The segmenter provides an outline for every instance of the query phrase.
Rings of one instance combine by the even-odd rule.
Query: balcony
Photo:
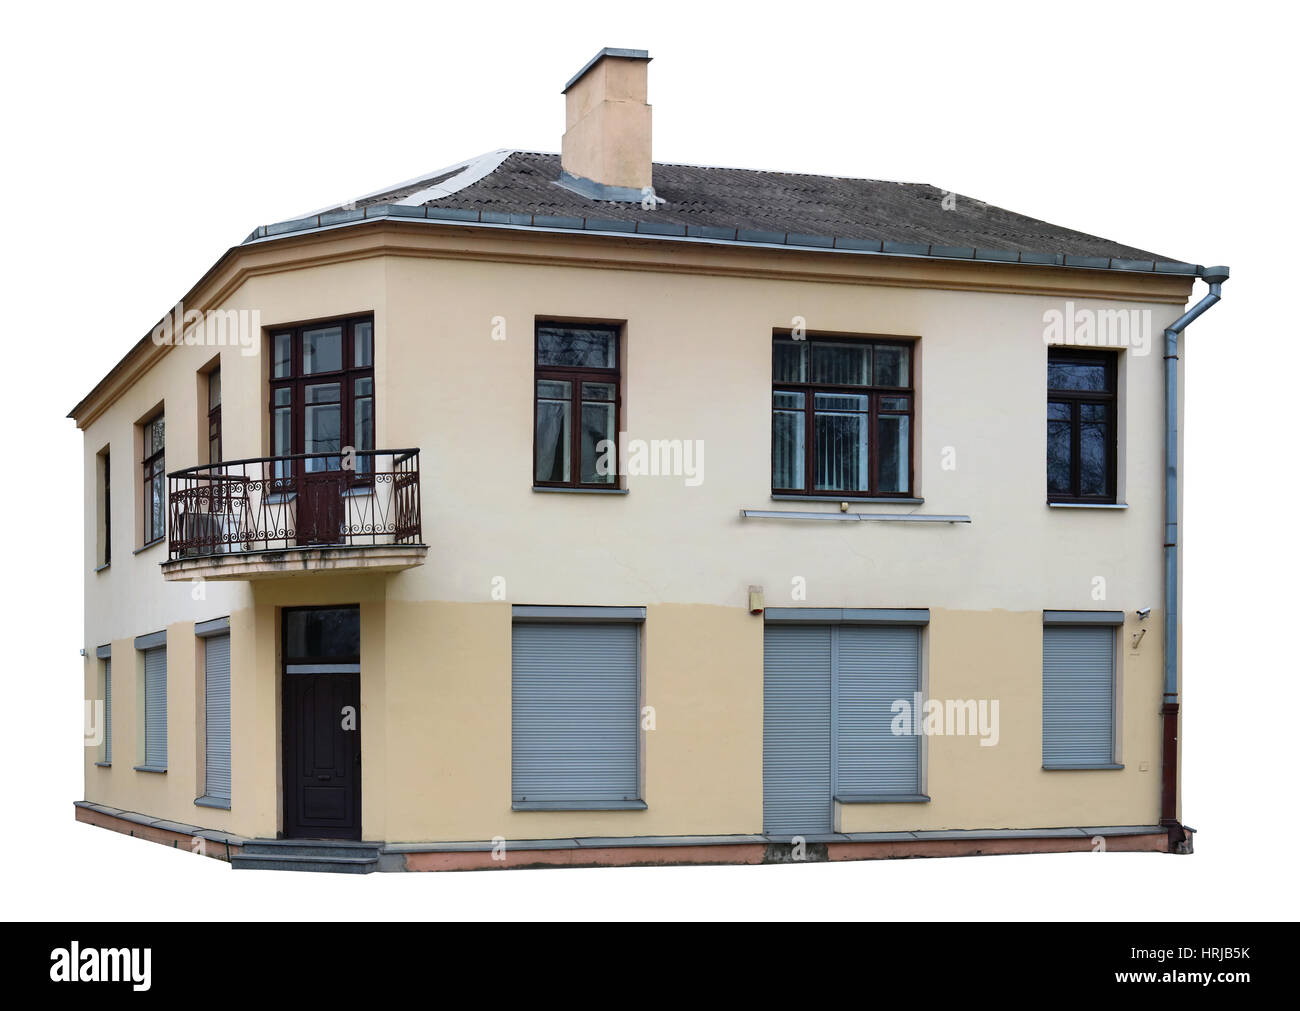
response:
[[[168,560],[161,565],[165,580],[245,580],[294,575],[311,571],[396,571],[422,564],[428,547],[422,542],[418,448],[330,454],[320,453],[229,461],[172,472],[168,476]]]

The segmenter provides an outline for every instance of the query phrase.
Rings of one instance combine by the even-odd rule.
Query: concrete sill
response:
[[[628,495],[628,489],[616,488],[579,488],[532,486],[532,492],[539,493],[581,494],[604,495]]]
[[[96,767],[105,768],[112,768],[112,762],[96,761],[94,764]]]
[[[512,801],[512,810],[519,811],[595,811],[618,810],[647,810],[647,804],[640,799],[630,801],[593,801],[589,802],[575,801]]]
[[[134,550],[132,554],[138,555],[165,542],[165,536],[155,539]]]
[[[842,804],[876,804],[899,803],[929,803],[931,798],[926,794],[843,794],[834,796],[835,801]]]
[[[1126,767],[1122,764],[1113,763],[1090,765],[1068,765],[1043,763],[1042,768],[1046,771],[1105,771],[1122,770]]]
[[[98,573],[106,570],[110,568],[111,564],[109,561],[100,565],[96,566],[93,570],[94,573]]]
[[[230,801],[223,799],[204,796],[195,799],[193,803],[197,806],[230,811],[231,807]]]
[[[1059,509],[1111,510],[1125,510],[1129,507],[1127,503],[1095,503],[1061,502],[1047,501],[1048,508]]]
[[[158,774],[164,774],[168,771],[166,767],[159,767],[144,765],[138,765],[133,767],[134,771]]]

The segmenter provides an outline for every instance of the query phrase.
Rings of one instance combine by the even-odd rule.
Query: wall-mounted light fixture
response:
[[[763,587],[756,585],[750,585],[748,589],[749,612],[753,615],[761,615],[764,610],[764,606]]]

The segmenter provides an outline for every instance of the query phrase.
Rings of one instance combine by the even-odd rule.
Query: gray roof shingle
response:
[[[972,249],[1145,261],[1178,261],[1172,258],[1022,215],[960,194],[944,208],[945,191],[930,185],[791,173],[659,163],[653,165],[654,194],[665,202],[650,211],[638,204],[590,199],[559,185],[560,155],[514,150],[494,171],[448,195],[428,201],[423,206],[508,214],[600,219],[619,222],[718,228],[770,234],[776,242],[799,236],[878,241],[932,247],[931,256],[950,246],[955,256]],[[403,202],[417,192],[456,174],[444,171],[440,177],[431,176],[354,202],[358,209]]]

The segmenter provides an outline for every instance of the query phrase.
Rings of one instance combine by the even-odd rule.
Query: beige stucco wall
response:
[[[763,585],[768,606],[930,607],[933,619],[925,637],[930,694],[1001,700],[1001,743],[982,749],[974,737],[927,742],[928,805],[854,805],[839,812],[844,831],[1153,823],[1158,817],[1161,582],[1161,355],[1125,353],[1121,377],[1122,510],[1048,509],[1044,490],[1046,357],[1042,314],[1064,304],[1151,310],[1153,335],[1178,314],[1187,283],[958,265],[848,266],[810,254],[756,257],[692,246],[675,253],[561,239],[529,244],[428,230],[315,239],[288,252],[260,249],[211,284],[220,308],[258,308],[264,327],[373,311],[376,328],[377,447],[420,446],[426,564],[394,575],[321,574],[261,582],[166,584],[158,571],[166,547],[135,548],[133,426],[165,401],[169,471],[201,460],[196,375],[214,349],[170,349],[86,425],[86,693],[98,692],[97,645],[113,643],[115,766],[103,770],[86,749],[86,798],[119,807],[253,835],[274,835],[279,821],[278,608],[306,603],[363,604],[363,835],[393,840],[753,832],[761,827],[762,621],[745,613],[747,585]],[[739,519],[740,508],[835,509],[834,504],[770,501],[770,338],[800,316],[811,331],[919,337],[916,475],[924,506],[862,505],[863,510],[970,514],[970,525],[797,523]],[[510,807],[509,604],[645,605],[645,691],[658,725],[645,735],[645,812],[511,812]],[[634,438],[704,440],[704,483],[688,488],[680,477],[629,477],[627,496],[541,494],[531,491],[533,321],[540,317],[622,321],[626,335],[624,429]],[[1139,652],[1121,649],[1123,771],[1071,773],[1041,771],[1041,610],[1108,609],[1131,613],[1154,608]],[[192,623],[228,614],[232,623],[233,810],[195,808],[200,791],[195,693],[201,691]],[[133,636],[169,630],[169,773],[137,773]],[[221,350],[226,458],[267,453],[265,355]],[[95,453],[113,447],[114,562],[95,573]],[[795,578],[805,581],[806,599],[791,599]],[[506,340],[492,339],[496,319],[505,320]],[[1095,578],[1105,578],[1106,599],[1094,598]],[[950,448],[957,468],[940,467]]]

